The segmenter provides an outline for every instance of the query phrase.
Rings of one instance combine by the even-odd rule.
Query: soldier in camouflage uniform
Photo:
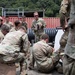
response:
[[[45,21],[41,18],[39,18],[38,12],[34,12],[34,19],[32,23],[32,26],[31,27],[35,35],[35,42],[39,41],[40,40],[40,36],[45,33],[44,30],[44,29],[46,26],[46,25]]]
[[[14,23],[15,27],[13,27],[9,30],[11,31],[9,32],[16,31],[20,28],[21,24],[22,23],[18,20],[17,19]]]
[[[25,68],[27,65],[26,61],[22,62],[18,63],[20,62],[16,63],[15,62],[16,68],[16,73],[18,74],[20,71],[21,73],[25,71],[26,68],[22,69],[21,69],[23,66],[22,67],[23,63]],[[22,22],[18,20],[17,20],[13,23],[15,24],[15,28],[14,26],[10,31],[11,32],[19,30],[20,27],[23,26],[26,28],[23,24],[22,26]],[[27,33],[27,30],[26,31]]]
[[[10,29],[15,26],[14,25],[13,23],[9,21],[9,17],[7,15],[5,19],[6,20],[3,24],[7,25]]]
[[[26,17],[24,16],[22,16],[22,25],[25,26],[27,32],[28,27],[27,26]]]
[[[2,42],[1,41],[0,48],[0,59],[1,57],[0,62],[0,75],[16,75],[16,71],[15,62],[21,62],[25,57],[28,51],[28,42],[29,44],[27,33],[26,35],[25,30],[26,32],[25,27],[21,26],[19,30],[18,31],[14,31],[7,34]],[[24,72],[22,73],[21,74],[21,75],[25,75],[25,70],[21,72]],[[23,70],[25,68],[23,67],[22,67]],[[24,66],[24,64],[22,65]]]
[[[31,69],[34,68],[34,61],[36,63],[37,69],[38,70],[41,72],[47,73],[48,72],[49,72],[54,69],[54,68],[57,64],[59,60],[59,52],[53,52],[54,50],[52,47],[47,44],[49,37],[47,34],[43,34],[41,37],[41,41],[39,41],[33,45],[32,53],[32,57],[33,57],[31,60],[29,68]]]
[[[65,55],[64,55],[64,59],[63,59],[63,72],[64,72],[64,75],[75,75],[75,0],[64,0],[62,2],[63,4],[63,8],[66,9],[66,12],[64,13],[62,11],[65,11],[62,9],[61,14],[67,14],[68,13],[67,10],[69,10],[70,11],[70,18],[68,23],[68,26],[69,26],[69,35],[68,35],[68,40],[67,40],[67,43],[65,48]],[[64,5],[67,7],[64,7]],[[67,3],[67,4],[66,4]],[[68,9],[69,8],[69,9]]]
[[[5,25],[3,25],[1,26],[0,35],[0,44],[1,42],[4,38],[4,37],[9,31],[9,27]]]

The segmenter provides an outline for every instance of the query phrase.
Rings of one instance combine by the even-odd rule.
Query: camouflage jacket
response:
[[[37,20],[33,20],[32,25],[31,27],[34,32],[35,33],[39,33],[44,32],[44,27],[45,29],[46,25],[45,21],[41,18],[40,18],[36,21]],[[40,28],[37,26],[37,22],[38,23],[41,22],[42,26]]]
[[[60,41],[60,48],[59,48],[61,52],[63,52],[65,47],[66,46],[68,37],[69,31],[64,31],[64,33],[61,38]]]
[[[5,60],[3,61],[9,61],[13,60],[13,61],[17,58],[19,53],[22,52],[20,53],[24,53],[24,56],[28,50],[29,46],[29,44],[28,37],[26,33],[22,32],[19,30],[18,31],[14,31],[7,34],[2,42],[1,41],[0,48],[0,53],[1,55],[5,55],[3,59]],[[21,43],[22,40],[23,42],[23,44],[21,44]],[[21,46],[22,45],[23,49],[22,47],[22,49],[21,50]],[[17,53],[17,57],[16,55]],[[15,58],[15,56],[16,56],[16,57]]]
[[[0,29],[0,44],[1,42],[4,38],[4,35],[1,31]]]
[[[26,22],[22,22],[22,24],[26,29],[27,30],[28,29],[27,24]]]
[[[49,70],[53,65],[52,59],[50,57],[52,54],[53,48],[47,44],[44,40],[42,40],[38,42],[33,45],[32,55],[33,53],[33,55],[38,69],[43,70]]]
[[[70,57],[74,59],[75,59],[75,0],[67,0],[69,1],[70,1],[70,7],[69,12],[70,10],[70,18],[68,24],[70,28],[69,29],[69,33],[67,43],[65,49],[65,54]],[[66,0],[65,0],[65,1],[66,1]]]

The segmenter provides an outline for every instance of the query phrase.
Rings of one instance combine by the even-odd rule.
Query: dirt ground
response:
[[[48,74],[38,72],[34,70],[28,70],[28,75],[64,75],[62,74],[57,73],[59,72],[53,71],[52,73],[48,73]]]

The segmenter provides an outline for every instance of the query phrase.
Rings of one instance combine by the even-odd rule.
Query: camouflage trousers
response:
[[[63,71],[64,75],[75,75],[75,59],[73,59],[66,55],[64,55],[63,62]]]
[[[22,60],[22,61],[15,63],[16,67],[16,75],[26,75],[27,74],[26,70],[27,72],[27,63],[25,59]]]
[[[21,74],[19,75],[26,75],[27,74],[26,69],[27,71],[27,64],[26,60],[24,60],[20,62],[20,70]]]
[[[41,63],[40,64],[37,63],[38,60],[36,61],[35,56],[34,56],[33,52],[31,53],[31,56],[30,56],[30,63],[29,63],[29,67],[30,69],[34,69],[35,66],[34,65],[36,65],[36,68],[39,71],[45,73],[51,72],[56,66],[58,64],[58,61],[59,61],[59,56],[58,53],[55,52],[50,58],[48,56],[47,61],[44,62],[45,64],[47,64],[47,65],[42,64],[43,62]],[[37,64],[39,64],[37,65]],[[41,59],[42,60],[42,59]],[[36,63],[36,64],[35,64]],[[43,66],[42,66],[43,65]],[[39,66],[39,67],[38,67]]]

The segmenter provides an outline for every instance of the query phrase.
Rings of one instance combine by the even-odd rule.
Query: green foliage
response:
[[[61,0],[0,0],[0,7],[7,8],[20,8],[18,7],[23,8],[25,9],[23,10],[45,10],[45,16],[48,17],[53,17],[58,16],[60,7],[60,4]]]

